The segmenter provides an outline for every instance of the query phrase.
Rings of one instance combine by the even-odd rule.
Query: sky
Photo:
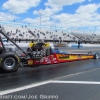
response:
[[[100,32],[100,0],[0,0],[0,22],[14,22],[15,20],[15,23],[26,23],[30,25],[47,27],[65,30],[74,30],[89,31],[96,32],[94,31]]]

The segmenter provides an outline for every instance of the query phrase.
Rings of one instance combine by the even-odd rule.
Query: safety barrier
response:
[[[100,44],[80,44],[80,47],[100,47]],[[68,44],[68,47],[78,47],[78,44]]]
[[[57,47],[78,47],[78,44],[70,43],[68,44],[56,44]],[[80,44],[80,47],[100,47],[100,44]]]
[[[78,44],[69,44],[69,47],[78,47]],[[83,47],[82,43],[81,45],[80,43],[80,47]]]

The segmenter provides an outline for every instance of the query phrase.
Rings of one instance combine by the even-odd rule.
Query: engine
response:
[[[34,44],[33,42],[33,46],[32,44],[29,50],[27,50],[28,52],[28,54],[31,58],[35,60],[38,60],[43,59],[41,58],[49,55],[52,53],[52,49],[50,45],[47,43],[41,42],[36,43]]]

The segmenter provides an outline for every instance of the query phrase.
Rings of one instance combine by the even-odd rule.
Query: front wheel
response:
[[[94,55],[95,59],[99,59],[100,55],[98,52]]]
[[[6,72],[12,72],[17,71],[20,64],[20,60],[19,60],[18,56],[11,52],[4,52],[6,53],[2,53],[0,56],[0,67],[1,71]]]

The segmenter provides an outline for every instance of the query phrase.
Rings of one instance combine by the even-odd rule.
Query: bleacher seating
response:
[[[3,26],[6,32],[7,36],[11,37],[9,38],[18,39],[37,39],[52,40],[61,40],[59,39],[64,40],[72,40],[72,41],[76,39],[72,34],[68,35],[68,33],[63,33],[65,32],[52,30],[51,31],[46,29],[40,28],[42,29],[36,28],[32,27],[34,28],[27,26],[29,27],[25,26],[27,27],[20,26],[16,26],[9,24],[11,25],[7,24],[8,25],[4,24],[1,26]]]
[[[100,35],[87,34],[74,32],[65,32],[60,30],[54,29],[56,30],[51,29],[53,30],[50,29],[42,28],[31,27],[26,25],[16,25],[9,23],[11,24],[1,24],[1,26],[3,26],[6,32],[7,36],[8,36],[13,39],[33,39],[40,40],[38,39],[45,40],[56,40],[61,41],[59,40],[66,41],[74,41],[72,42],[76,41],[80,41],[78,40],[85,41],[100,41]],[[3,35],[2,37],[4,38]]]

